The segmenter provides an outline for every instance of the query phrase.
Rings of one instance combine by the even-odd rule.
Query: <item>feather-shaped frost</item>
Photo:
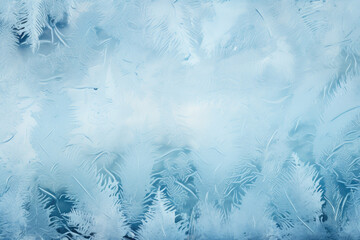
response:
[[[182,222],[176,219],[176,215],[175,211],[171,205],[165,197],[162,191],[158,190],[153,204],[149,209],[144,220],[142,222],[141,230],[138,232],[139,236],[137,239],[143,240],[156,238],[157,239],[168,239],[181,240],[186,238],[186,226],[183,226]]]

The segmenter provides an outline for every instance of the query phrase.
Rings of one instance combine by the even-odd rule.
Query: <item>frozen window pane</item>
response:
[[[87,0],[1,0],[0,7],[0,239],[89,239],[93,240],[140,239],[202,240],[217,239],[358,239],[360,235],[360,27],[360,2],[356,0],[341,1],[331,0],[242,0],[127,0],[109,1]]]

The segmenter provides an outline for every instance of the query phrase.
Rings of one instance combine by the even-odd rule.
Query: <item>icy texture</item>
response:
[[[229,0],[0,0],[0,239],[78,239],[104,240],[131,239],[209,240],[217,239],[360,239],[360,0]]]

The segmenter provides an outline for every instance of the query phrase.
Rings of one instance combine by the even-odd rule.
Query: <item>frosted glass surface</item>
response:
[[[360,239],[360,0],[65,0],[0,0],[0,240],[115,240],[122,239],[145,240],[205,240]]]

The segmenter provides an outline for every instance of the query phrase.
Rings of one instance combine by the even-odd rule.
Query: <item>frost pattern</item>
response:
[[[238,0],[0,0],[0,239],[59,239],[63,240],[172,239],[360,239],[360,82],[359,73],[360,47],[360,2],[356,0],[266,0],[260,1]]]

